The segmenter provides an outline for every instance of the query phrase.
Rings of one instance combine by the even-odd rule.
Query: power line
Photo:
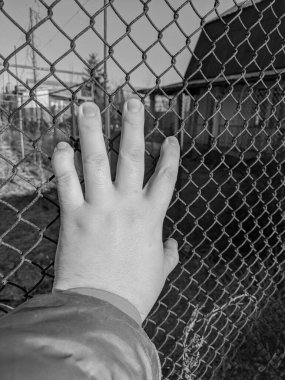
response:
[[[60,32],[59,29],[55,34],[55,35],[50,38],[40,49],[42,49],[48,45]],[[76,17],[77,15],[81,10],[80,8],[74,15],[70,17],[67,21],[62,27],[63,28],[70,22],[74,19],[75,15]],[[86,0],[87,1],[83,4],[83,8],[87,3],[91,0]]]
[[[41,67],[35,66],[26,65],[18,64],[17,67],[23,69],[35,70],[44,71],[50,71],[50,68]],[[80,75],[86,75],[86,72],[82,72],[72,71],[68,70],[56,69],[56,72],[60,73]],[[9,64],[9,67],[16,67],[16,65],[14,64]]]

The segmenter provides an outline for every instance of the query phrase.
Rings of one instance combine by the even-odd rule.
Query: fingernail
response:
[[[63,141],[62,141],[58,143],[56,147],[56,149],[61,150],[65,149],[65,147],[66,149],[68,145],[69,144]]]
[[[97,106],[93,103],[90,102],[86,102],[82,104],[82,110],[83,116],[88,117],[92,117],[96,116],[97,112]]]
[[[132,98],[127,101],[127,107],[128,111],[133,112],[138,112],[141,108],[141,104],[140,100],[136,99],[137,98]]]
[[[177,137],[176,139],[174,136],[170,136],[169,138],[168,136],[168,143],[172,144],[173,145],[177,145],[178,143]]]

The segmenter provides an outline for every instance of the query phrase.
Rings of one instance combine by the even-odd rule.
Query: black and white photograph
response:
[[[1,0],[0,5],[0,380],[285,380],[285,0]]]

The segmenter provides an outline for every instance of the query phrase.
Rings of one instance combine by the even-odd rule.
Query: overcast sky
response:
[[[179,17],[177,21],[187,36],[192,35],[190,48],[194,48],[200,33],[199,28],[201,17],[206,17],[208,21],[217,15],[212,11],[215,0],[192,0],[196,13],[191,5],[190,1],[180,0],[168,0],[169,4],[176,9],[185,4],[179,11]],[[177,57],[176,67],[180,76],[173,68],[162,77],[162,85],[181,81],[191,57],[191,52],[184,47],[186,38],[176,25],[172,24],[164,31],[161,41],[171,54],[175,54],[184,48],[184,49]],[[73,38],[89,26],[90,19],[80,8],[75,0],[61,0],[53,9],[53,19],[69,37]],[[35,45],[39,50],[50,62],[54,62],[70,49],[70,41],[48,20],[38,28],[35,34]],[[30,25],[29,12],[30,7],[37,13],[39,22],[47,16],[47,9],[37,0],[4,0],[4,9],[23,29],[28,30]],[[14,51],[14,46],[19,47],[25,43],[26,39],[25,34],[10,21],[4,14],[0,12],[0,54],[5,58]],[[129,38],[125,37],[113,47],[114,57],[126,72],[130,72],[141,60],[142,54]],[[157,32],[145,15],[132,25],[130,35],[140,48],[144,50],[157,40]],[[90,28],[76,40],[75,52],[85,60],[91,52],[96,52],[101,60],[103,56],[103,43]],[[151,20],[160,30],[173,20],[173,12],[164,0],[151,0],[148,4],[149,10],[147,14]],[[157,76],[162,73],[171,65],[171,57],[160,44],[156,44],[147,54],[147,62]],[[125,21],[128,24],[143,12],[143,4],[138,0],[113,0],[113,6]],[[112,46],[126,31],[126,27],[109,5],[107,11],[107,42]],[[131,74],[130,79],[133,86],[149,86],[153,85],[155,77],[145,65],[141,65]],[[73,51],[66,57],[56,64],[56,68],[82,72],[84,65]],[[112,59],[108,59],[108,77],[112,86],[123,83],[125,74]],[[85,8],[92,15],[103,6],[105,0],[78,0]],[[31,50],[27,45],[17,55],[17,64],[32,65]],[[103,11],[96,18],[94,27],[99,35],[103,37]],[[217,10],[220,14],[234,5],[234,0],[221,0]],[[28,77],[32,78],[32,71],[18,69],[18,74],[24,82]],[[78,75],[60,75],[64,81],[72,81],[76,82],[81,79]],[[13,83],[12,78],[5,74],[0,77],[0,87],[9,80]],[[43,67],[50,67],[41,57],[37,55],[37,65]],[[53,0],[45,0],[46,5],[53,4]],[[37,76],[41,78],[46,72],[39,72]],[[11,58],[10,63],[15,64],[15,59]]]

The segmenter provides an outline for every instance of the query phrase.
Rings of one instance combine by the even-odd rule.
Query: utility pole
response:
[[[36,62],[36,58],[34,49],[32,48],[31,47],[32,54],[32,58],[33,74],[34,84],[38,83],[37,82]],[[30,20],[31,30],[33,27],[33,10],[34,9],[30,8]],[[34,42],[34,35],[32,32],[31,37],[32,47],[36,46],[35,45]],[[38,120],[37,103],[35,103],[36,119],[36,120],[38,124]]]
[[[70,134],[75,138],[77,138],[76,123],[75,110],[74,103],[75,102],[71,101],[71,112],[72,124]],[[72,75],[70,82],[72,83],[73,79],[73,72]],[[73,69],[73,66],[72,67]]]
[[[34,83],[36,86],[37,80],[37,73],[36,69],[37,65],[36,61],[36,57],[34,49],[32,48],[32,57],[33,75]],[[38,161],[40,173],[41,180],[43,183],[44,179],[44,175],[43,171],[42,162],[41,152],[39,152],[39,161]],[[37,129],[39,133],[41,133],[40,126],[40,121],[38,111],[38,106],[36,102],[35,103],[36,121],[37,125]],[[33,21],[33,10],[30,6],[30,22],[31,28],[32,30],[34,24]],[[35,46],[34,37],[34,35],[32,32],[31,37],[32,47],[36,47]],[[39,148],[41,149],[42,142],[43,141],[39,140]],[[37,100],[37,95],[35,97]],[[37,23],[37,18],[36,21]],[[36,90],[35,93],[36,95]]]
[[[106,63],[107,55],[107,0],[104,0],[104,104],[105,112],[104,116],[105,126],[105,133],[108,139],[109,142],[110,138],[110,111],[109,106],[106,110],[106,108],[109,104],[108,97],[106,93],[107,89],[107,61]],[[108,155],[110,166],[111,166],[112,151],[110,151]]]
[[[22,158],[23,160],[25,156],[24,149],[23,130],[23,125],[22,110],[21,105],[22,107],[22,95],[18,93],[18,91],[16,92],[17,106],[20,105],[19,116],[19,122],[20,134],[21,148]],[[16,75],[18,79],[18,72],[17,61],[17,57],[15,53],[15,59]],[[14,51],[16,51],[16,46],[14,46]]]

